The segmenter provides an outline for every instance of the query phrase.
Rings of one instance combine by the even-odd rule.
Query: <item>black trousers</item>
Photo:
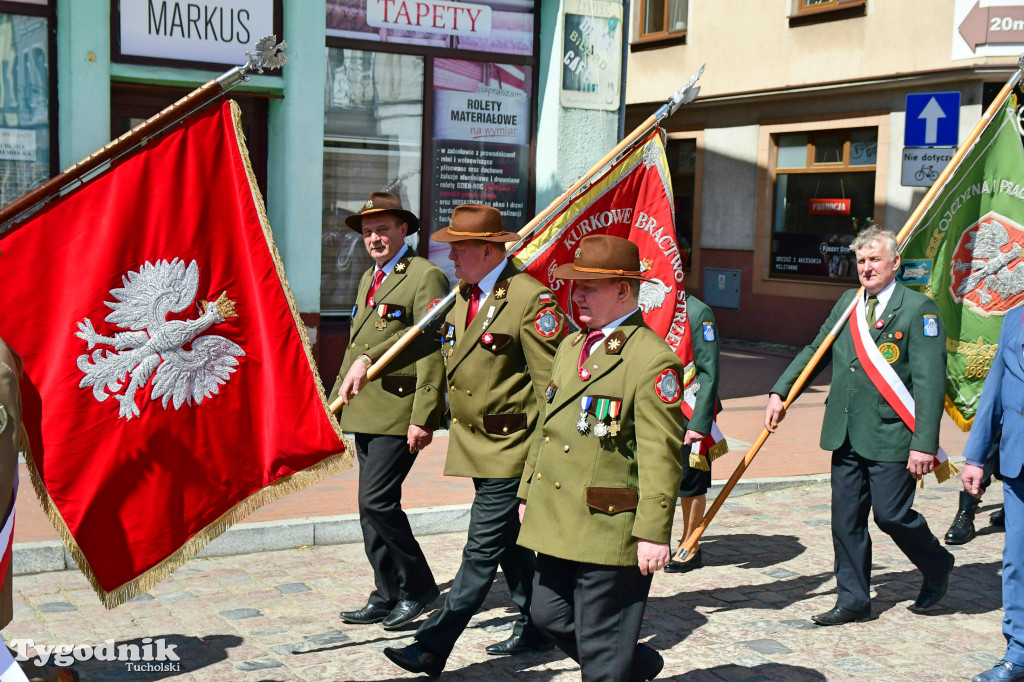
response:
[[[418,629],[415,638],[422,645],[446,659],[450,654],[456,641],[485,600],[500,565],[512,598],[522,617],[515,625],[515,631],[530,637],[537,635],[529,620],[535,562],[535,553],[516,544],[519,528],[517,494],[520,478],[508,479],[473,479],[476,492],[471,508],[467,542],[463,552],[462,562],[442,608],[434,612]]]
[[[365,553],[373,569],[376,589],[370,594],[369,603],[391,609],[400,599],[421,599],[437,585],[425,557],[413,534],[407,517],[401,507],[401,488],[416,458],[410,451],[406,437],[364,434],[354,434],[359,467],[358,503]]]
[[[643,576],[637,566],[620,567],[581,563],[538,553],[531,614],[535,625],[565,653],[580,664],[583,682],[625,682],[632,679],[648,679],[640,673],[661,657],[652,648],[637,643],[653,575]]]
[[[888,535],[928,580],[940,580],[948,569],[949,554],[930,531],[925,518],[912,508],[916,482],[907,470],[905,463],[879,462],[866,459],[854,452],[847,441],[840,449],[833,452],[831,471],[832,498],[831,513],[836,575],[838,590],[837,606],[860,611],[870,610],[871,541],[868,532],[868,513],[873,507],[875,524]]]

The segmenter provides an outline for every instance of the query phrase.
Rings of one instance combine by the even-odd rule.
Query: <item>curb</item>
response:
[[[196,557],[203,558],[241,555],[298,548],[304,546],[346,544],[363,541],[358,513],[300,519],[236,524],[206,546]],[[15,543],[13,549],[13,575],[23,575],[77,569],[76,563],[60,541]],[[406,510],[413,531],[418,536],[459,532],[465,532],[469,524],[471,504],[427,507]],[[827,484],[830,480],[828,473],[804,476],[739,481],[730,496],[740,496],[788,488]],[[715,481],[708,492],[709,500],[715,498],[723,488],[725,482]]]

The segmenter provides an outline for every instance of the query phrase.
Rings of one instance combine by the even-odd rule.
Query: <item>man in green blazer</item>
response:
[[[439,344],[435,339],[418,360],[401,356],[386,367],[385,372],[345,405],[339,420],[344,431],[353,433],[359,465],[358,502],[366,555],[374,571],[375,587],[364,607],[339,614],[346,623],[364,624],[380,622],[385,629],[398,629],[420,615],[440,593],[431,571],[401,507],[401,488],[420,450],[430,443],[444,406],[444,381]],[[414,325],[426,314],[432,302],[446,295],[449,282],[441,270],[425,258],[419,257],[405,244],[405,237],[419,229],[417,217],[403,208],[398,197],[386,192],[373,192],[359,213],[345,218],[348,226],[362,235],[367,251],[376,264],[361,277],[351,320],[350,342],[331,399],[338,396],[342,379],[353,365],[366,366],[369,359],[378,357],[393,337]]]
[[[490,654],[514,654],[551,646],[530,622],[529,615],[535,559],[531,551],[515,545],[519,526],[516,493],[544,399],[552,358],[565,329],[564,318],[551,291],[507,263],[504,243],[519,240],[517,234],[504,231],[499,210],[475,203],[455,207],[448,226],[433,233],[432,239],[449,244],[461,291],[441,328],[451,419],[445,474],[472,478],[476,489],[462,562],[444,605],[419,628],[412,646],[383,650],[390,660],[408,671],[439,675],[457,639],[485,600],[500,564],[513,600],[522,615],[508,640],[486,647]]]
[[[935,606],[946,592],[954,558],[931,533],[924,518],[912,508],[916,480],[933,470],[945,391],[945,332],[934,300],[894,282],[900,263],[896,239],[890,232],[876,227],[862,231],[850,246],[856,255],[859,279],[865,290],[864,313],[856,310],[837,335],[828,355],[814,371],[820,372],[831,358],[834,369],[819,443],[823,449],[832,450],[832,528],[838,596],[835,608],[811,619],[825,627],[869,618],[871,551],[867,528],[869,508],[873,507],[875,522],[922,572],[924,580],[913,610],[926,610]],[[893,405],[872,382],[856,350],[851,325],[859,315],[870,336],[870,353],[877,353],[876,362],[887,362],[914,401],[915,429],[908,428]],[[812,344],[798,355],[772,389],[765,415],[765,427],[772,432],[784,416],[782,396],[787,395],[797,377],[858,293],[852,289],[843,294]]]
[[[694,296],[686,293],[686,306],[698,386],[695,397],[692,415],[687,424],[683,442],[683,474],[679,494],[683,520],[683,527],[677,557],[681,552],[683,543],[702,521],[706,507],[706,494],[711,484],[711,456],[705,457],[692,453],[692,446],[700,442],[710,433],[715,416],[722,408],[718,391],[720,376],[720,357],[718,336],[714,315],[709,307]],[[685,561],[673,559],[665,569],[665,573],[684,573],[703,567],[703,558],[699,543],[694,547]],[[691,465],[694,457],[700,457],[707,466],[707,470]]]
[[[581,666],[583,680],[650,680],[660,672],[664,661],[654,649],[637,642],[653,574],[671,560],[669,541],[680,477],[684,418],[681,410],[683,365],[665,341],[645,325],[637,301],[642,278],[638,247],[627,239],[595,234],[582,239],[573,263],[556,267],[553,276],[573,281],[572,298],[587,329],[566,339],[560,344],[548,386],[538,436],[527,460],[518,491],[522,521],[519,543],[538,552],[532,615],[537,626]]]

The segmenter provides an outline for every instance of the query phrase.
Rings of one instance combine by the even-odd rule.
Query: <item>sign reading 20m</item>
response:
[[[148,57],[220,64],[233,64],[239,60],[240,46],[250,46],[257,38],[275,33],[274,0],[211,0],[207,2],[184,2],[176,0],[121,0],[118,5],[120,33],[120,55]]]

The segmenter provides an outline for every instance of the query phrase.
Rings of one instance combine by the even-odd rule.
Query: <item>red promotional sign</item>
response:
[[[245,151],[235,104],[214,107],[36,214],[26,223],[0,236],[0,335],[24,359],[24,419],[30,440],[29,466],[36,489],[52,522],[108,608],[144,591],[195,554],[212,539],[260,505],[319,480],[348,464],[340,429],[329,412],[276,251]]]
[[[849,215],[851,211],[851,200],[848,198],[837,198],[823,199],[813,198],[809,200],[809,213],[813,215]]]

